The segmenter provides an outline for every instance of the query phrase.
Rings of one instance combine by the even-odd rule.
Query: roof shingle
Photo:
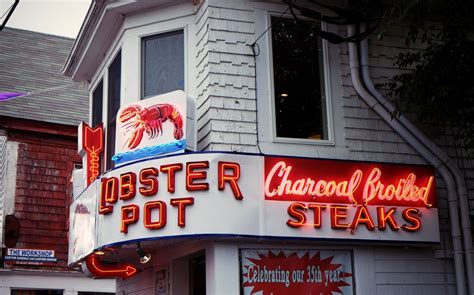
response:
[[[82,121],[87,121],[88,115],[88,89],[62,75],[61,70],[66,60],[74,39],[17,29],[6,28],[0,32],[0,92],[27,92],[32,94],[6,101],[0,102],[0,115],[5,116],[69,125],[77,125]]]

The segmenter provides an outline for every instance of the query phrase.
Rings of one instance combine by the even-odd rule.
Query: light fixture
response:
[[[290,96],[286,93],[282,93],[281,92],[280,97],[287,97]]]
[[[98,250],[94,252],[95,255],[102,256],[106,254],[107,253],[101,250]]]
[[[151,254],[149,253],[147,253],[141,248],[140,243],[137,243],[137,247],[136,251],[140,258],[140,262],[141,264],[145,264],[151,260]]]

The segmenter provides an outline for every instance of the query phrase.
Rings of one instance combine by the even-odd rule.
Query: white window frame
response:
[[[334,145],[332,122],[332,106],[330,101],[331,95],[331,88],[329,68],[328,47],[328,41],[322,38],[323,64],[324,91],[322,93],[326,101],[326,124],[328,139],[310,139],[300,138],[278,137],[277,134],[276,113],[275,98],[275,90],[273,56],[273,46],[272,42],[271,29],[268,31],[269,57],[270,73],[269,77],[270,81],[270,87],[272,119],[272,132],[273,142],[287,143],[306,144],[329,145]],[[278,17],[282,14],[272,13],[274,12],[268,14],[267,23],[270,26],[272,17]],[[326,30],[326,26],[325,23],[321,23],[321,29]],[[281,17],[290,19],[293,17],[286,15]]]
[[[255,24],[255,39],[263,35],[257,42],[259,49],[256,56],[256,73],[257,123],[259,152],[273,154],[333,158],[344,158],[348,152],[344,137],[344,123],[342,93],[340,70],[340,50],[339,45],[330,44],[323,39],[323,66],[326,103],[327,129],[328,139],[305,139],[276,137],[275,99],[273,76],[273,57],[271,49],[272,45],[271,31],[264,33],[270,25],[270,18],[274,16],[279,17],[288,6],[274,3],[262,2],[254,2]],[[322,29],[330,31],[337,30],[322,23]],[[292,17],[289,12],[282,17]]]

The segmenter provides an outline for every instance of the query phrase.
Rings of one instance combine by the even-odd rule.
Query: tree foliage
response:
[[[406,44],[409,49],[414,49],[399,54],[396,60],[396,66],[407,71],[396,76],[387,84],[395,101],[397,112],[415,112],[418,116],[419,120],[440,128],[450,127],[456,136],[463,142],[466,148],[474,148],[474,0],[402,0],[393,2],[387,10],[386,19],[392,19],[385,24],[393,24],[394,17],[404,26],[408,26],[408,33],[406,37]]]

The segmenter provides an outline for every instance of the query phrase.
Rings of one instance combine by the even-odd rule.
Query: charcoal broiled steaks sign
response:
[[[407,242],[439,242],[439,230],[434,171],[432,167],[415,165],[397,165],[393,164],[283,157],[216,152],[212,153],[189,153],[151,159],[123,165],[102,175],[94,184],[73,203],[74,209],[89,197],[97,206],[90,206],[94,222],[89,223],[94,229],[94,248],[130,241],[186,236],[211,235],[319,239],[390,241]],[[70,244],[81,249],[89,249],[79,232],[74,230],[71,234]],[[70,248],[70,261],[78,261],[88,253],[75,254]],[[73,216],[83,211],[72,210],[72,220],[78,220]]]
[[[264,295],[276,294],[283,295],[287,294],[312,295],[353,294],[353,278],[351,260],[351,251],[305,250],[290,250],[246,249],[241,251],[241,278],[242,294],[247,295],[255,294]]]

